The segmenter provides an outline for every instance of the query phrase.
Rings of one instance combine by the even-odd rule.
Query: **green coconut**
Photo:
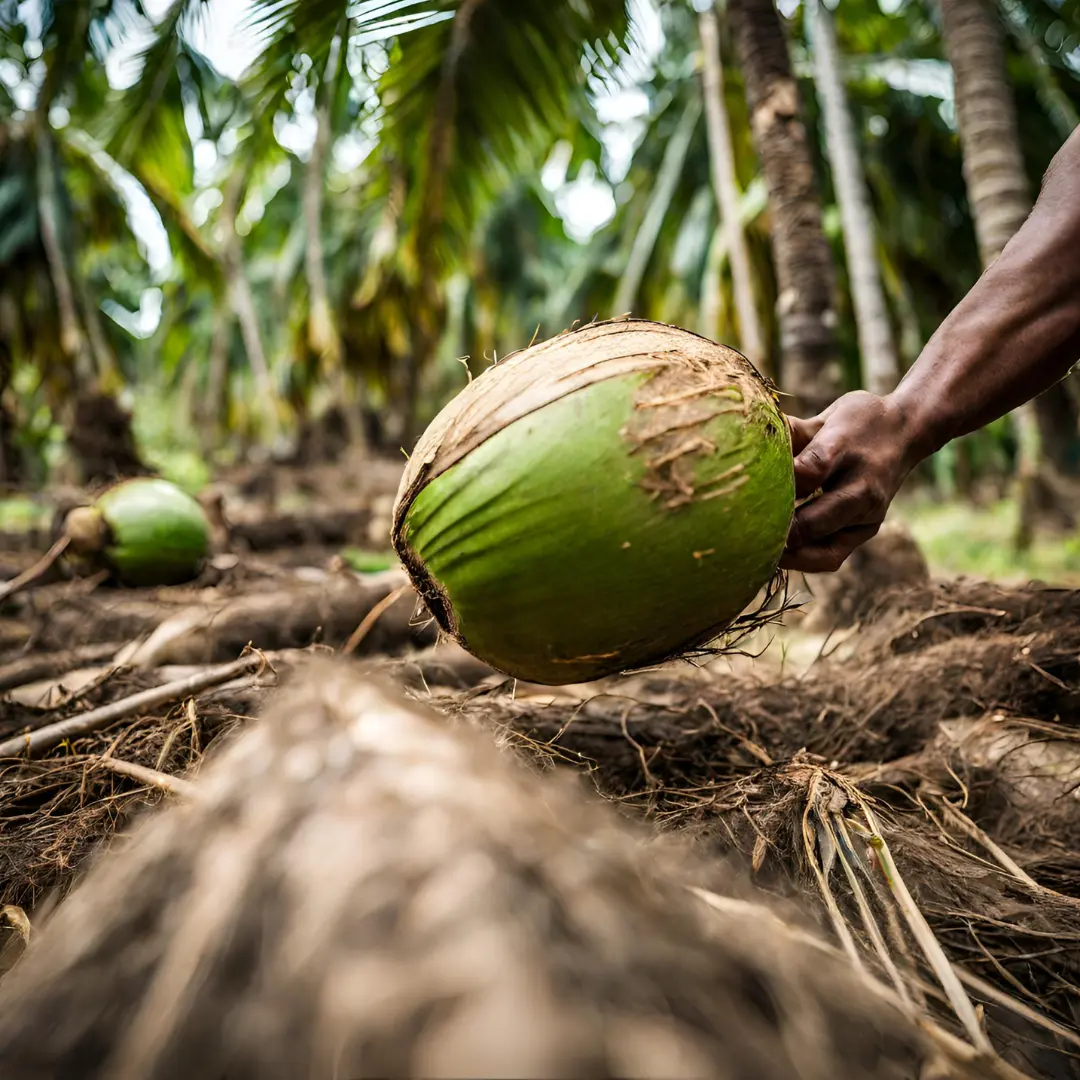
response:
[[[551,685],[585,681],[681,655],[718,638],[776,573],[795,505],[790,431],[768,383],[735,351],[684,330],[637,319],[588,325],[508,357],[476,378],[440,413],[416,446],[402,480],[394,510],[393,543],[414,584],[442,629],[477,657],[515,678]]]
[[[210,544],[210,527],[200,503],[170,482],[156,478],[138,478],[118,484],[97,498],[91,506],[76,508],[66,516],[64,530],[74,553],[109,567],[123,583],[140,586],[179,584],[195,577],[208,553]]]

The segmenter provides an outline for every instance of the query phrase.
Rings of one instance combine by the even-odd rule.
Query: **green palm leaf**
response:
[[[597,57],[608,56],[608,42],[617,48],[629,35],[625,0],[435,0],[429,11],[453,18],[428,24],[397,40],[388,70],[380,83],[382,141],[411,163],[420,182],[414,186],[414,218],[436,251],[440,235],[454,247],[467,239],[483,207],[519,173],[532,168],[557,139],[573,134],[577,122],[575,97],[584,89],[583,46],[593,43]],[[449,253],[444,247],[438,255],[444,260]]]

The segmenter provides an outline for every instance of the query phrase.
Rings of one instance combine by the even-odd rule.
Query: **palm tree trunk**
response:
[[[75,282],[77,298],[81,307],[88,341],[94,362],[99,386],[109,392],[117,392],[122,386],[122,380],[116,355],[106,334],[98,305],[87,286],[85,280],[76,275]]]
[[[983,267],[989,266],[1024,222],[1032,207],[1032,195],[1022,156],[1015,105],[1007,75],[1003,30],[997,9],[987,0],[941,0],[942,24],[947,54],[954,73],[957,119],[964,161],[964,173]],[[1017,542],[1022,546],[1031,540],[1035,505],[1041,496],[1044,449],[1073,443],[1076,437],[1076,413],[1064,385],[1059,383],[1037,399],[1013,412],[1018,446],[1017,474],[1021,507]],[[1069,418],[1066,431],[1061,429],[1062,416]],[[1063,459],[1054,465],[1068,467]]]
[[[442,60],[439,92],[426,146],[422,196],[417,231],[419,278],[412,345],[405,374],[402,442],[412,446],[422,374],[433,358],[439,339],[443,314],[443,302],[439,288],[439,272],[435,249],[445,214],[446,172],[450,168],[456,123],[457,101],[457,79],[460,65],[471,40],[471,22],[486,0],[461,0],[454,14],[449,43]]]
[[[699,14],[699,34],[701,39],[703,62],[702,76],[712,178],[721,224],[731,265],[734,302],[739,324],[739,341],[743,352],[752,363],[761,368],[766,366],[764,335],[755,302],[750,261],[740,218],[739,194],[729,120],[724,97],[724,76],[719,31],[715,10],[711,7]]]
[[[860,159],[857,139],[840,71],[839,52],[831,14],[820,0],[806,0],[804,12],[813,52],[815,83],[825,123],[827,148],[841,219],[865,388],[876,394],[885,395],[895,388],[900,376],[898,358],[878,264],[876,227]]]
[[[317,357],[346,421],[350,442],[359,447],[363,445],[364,436],[360,413],[345,372],[343,343],[333,312],[326,277],[322,230],[326,159],[332,140],[332,108],[348,40],[349,20],[344,18],[330,47],[325,72],[318,88],[319,99],[316,108],[316,135],[304,176],[302,198],[306,236],[305,267],[309,298],[308,343],[312,353]]]
[[[207,376],[205,394],[199,404],[197,412],[200,442],[205,453],[209,453],[215,448],[225,415],[229,344],[233,323],[232,313],[226,301],[215,297],[212,318]]]
[[[635,235],[626,266],[619,282],[613,304],[613,314],[617,316],[631,312],[637,302],[641,284],[665,219],[677,189],[693,136],[701,114],[701,101],[695,96],[687,105],[673,135],[667,142],[662,162],[640,227]]]
[[[752,132],[761,160],[768,190],[772,220],[771,239],[779,293],[777,303],[783,359],[782,384],[796,399],[791,411],[805,415],[821,411],[837,397],[841,388],[833,302],[835,277],[831,254],[822,226],[822,208],[803,122],[797,85],[792,73],[784,31],[772,0],[729,0],[735,47],[746,86]]]
[[[1014,99],[1007,78],[1003,37],[998,15],[988,0],[941,0],[941,11],[946,50],[954,73],[957,117],[966,181],[983,266],[993,262],[1027,217],[1032,205],[1031,191],[1021,153]]]
[[[263,345],[253,294],[244,269],[242,247],[235,225],[244,188],[244,173],[238,169],[226,182],[218,221],[223,233],[223,260],[228,292],[240,327],[242,339],[252,372],[259,401],[259,410],[270,438],[276,437],[280,429],[276,394]]]
[[[42,116],[37,130],[38,204],[41,237],[57,304],[61,347],[71,363],[75,391],[88,388],[95,376],[93,356],[79,317],[74,288],[61,236],[61,219],[59,183],[55,159],[55,149],[47,118]]]

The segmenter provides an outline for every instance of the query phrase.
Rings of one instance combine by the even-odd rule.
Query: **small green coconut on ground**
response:
[[[589,324],[513,355],[484,372],[445,407],[417,444],[402,481],[394,511],[393,542],[417,589],[443,630],[481,659],[511,675],[544,685],[586,681],[667,659],[709,643],[733,623],[776,572],[795,505],[790,432],[771,387],[739,353],[683,329],[637,319]]]
[[[0,601],[37,581],[62,555],[69,554],[83,569],[108,570],[119,583],[131,586],[175,585],[196,577],[210,548],[210,525],[200,504],[171,482],[158,478],[135,478],[110,487],[91,504],[74,508],[66,515],[61,536],[46,555],[28,571],[0,587]]]

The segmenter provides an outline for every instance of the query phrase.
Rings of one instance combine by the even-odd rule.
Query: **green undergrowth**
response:
[[[936,577],[967,576],[1013,584],[1036,580],[1059,586],[1080,587],[1080,532],[1070,535],[1045,531],[1038,533],[1029,550],[1016,551],[1012,542],[1017,522],[1017,506],[1013,499],[1004,499],[981,506],[964,501],[933,502],[921,499],[898,501],[890,515],[904,522],[911,531]]]
[[[41,502],[24,496],[15,496],[0,500],[0,532],[25,532],[37,527],[47,526],[51,519],[51,509]]]
[[[199,447],[198,435],[191,424],[167,397],[149,392],[143,392],[138,397],[133,413],[133,427],[140,453],[149,466],[190,494],[195,495],[211,480],[211,469]]]
[[[342,550],[341,556],[352,570],[361,573],[377,573],[391,569],[399,565],[398,556],[392,551],[374,551],[350,547]]]

